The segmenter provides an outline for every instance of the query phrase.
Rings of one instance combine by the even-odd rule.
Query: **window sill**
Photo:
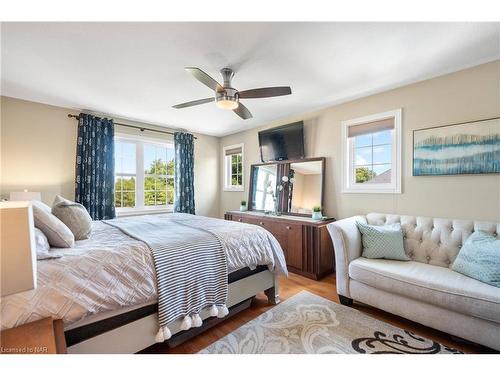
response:
[[[117,210],[116,212],[116,216],[119,217],[136,216],[145,215],[158,214],[173,213],[173,207],[168,207],[166,208],[149,208],[139,209],[121,210]]]
[[[240,188],[224,188],[223,191],[228,192],[243,192],[244,190],[244,188],[242,187]]]
[[[346,189],[341,192],[341,193],[346,194],[396,194],[402,194],[401,190],[399,189],[387,188],[389,189]]]

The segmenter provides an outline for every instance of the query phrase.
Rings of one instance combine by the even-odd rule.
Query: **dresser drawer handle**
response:
[[[290,226],[286,226],[286,229],[289,230],[292,228]]]

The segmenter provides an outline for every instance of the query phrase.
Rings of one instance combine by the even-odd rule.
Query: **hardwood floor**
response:
[[[169,348],[167,344],[156,344],[140,352],[142,353],[175,353],[180,354],[195,353],[235,330],[247,322],[258,316],[274,306],[268,304],[266,296],[261,292],[253,301],[251,307],[241,312],[194,338],[174,348]],[[489,353],[493,350],[481,346],[454,340],[447,334],[377,309],[372,307],[355,303],[353,307],[377,319],[414,332],[419,335],[423,336],[468,353]],[[280,297],[283,301],[303,290],[313,293],[333,301],[339,303],[335,285],[335,275],[330,275],[319,281],[315,281],[295,274],[290,273],[289,278],[280,278]]]

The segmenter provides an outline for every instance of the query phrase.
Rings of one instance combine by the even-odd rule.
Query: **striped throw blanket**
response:
[[[117,227],[126,234],[147,244],[151,250],[155,265],[158,293],[158,312],[160,329],[156,337],[156,342],[162,342],[172,336],[167,324],[182,317],[181,329],[185,330],[203,325],[199,313],[204,308],[210,309],[210,316],[223,317],[229,313],[225,304],[228,292],[227,265],[225,253],[220,242],[215,235],[205,230],[193,227],[186,223],[149,215],[140,217],[122,219],[106,220],[107,224]]]

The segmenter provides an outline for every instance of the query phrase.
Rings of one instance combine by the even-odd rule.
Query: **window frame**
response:
[[[224,174],[224,186],[223,190],[227,192],[243,192],[245,187],[245,179],[244,148],[244,144],[240,143],[223,147],[222,154],[223,158]],[[242,184],[237,186],[231,185],[232,177],[231,159],[232,155],[226,155],[226,150],[238,149],[236,148],[241,148],[241,178]]]
[[[115,209],[117,216],[123,216],[144,214],[151,213],[169,213],[173,212],[174,204],[144,206],[144,183],[146,175],[144,171],[144,144],[152,144],[174,149],[174,140],[160,140],[157,138],[149,137],[141,135],[135,135],[124,133],[115,133],[114,138],[114,142],[119,141],[130,143],[134,143],[136,147],[136,172],[135,207],[115,207]],[[116,170],[113,176],[117,176]],[[174,186],[174,198],[175,196],[175,184]],[[121,173],[118,175],[127,175]]]
[[[401,126],[402,120],[402,108],[344,121],[341,122],[342,134],[342,193],[370,193],[393,194],[401,194],[402,190],[401,186],[402,170],[401,154],[402,140]],[[391,132],[391,183],[374,183],[368,184],[355,182],[355,145],[354,138],[348,138],[349,127],[366,123],[383,120],[389,118],[394,118],[394,128]]]

